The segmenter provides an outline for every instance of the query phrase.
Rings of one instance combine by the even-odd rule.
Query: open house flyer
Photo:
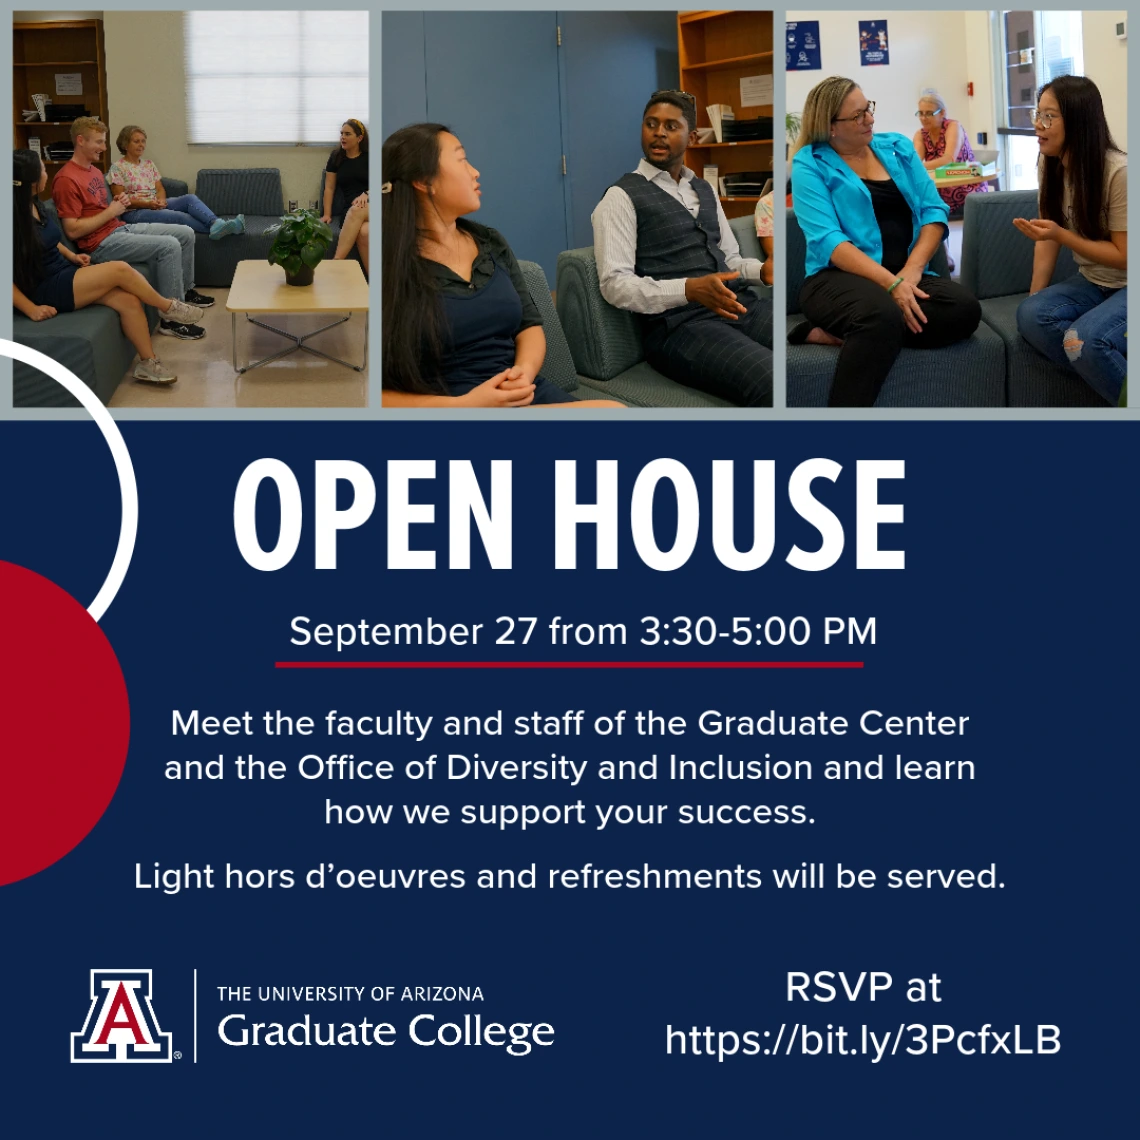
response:
[[[778,1140],[1115,1137],[1130,1134],[1135,900],[1137,411],[1124,409],[1059,418],[801,418],[780,410],[755,415],[387,418],[376,408],[332,420],[16,415],[0,400],[0,946],[0,1135],[18,1140],[64,1137],[771,1137]]]
[[[885,1136],[1114,1135],[1122,1118],[1125,1004],[1095,993],[1129,958],[1135,611],[1128,598],[1135,526],[1119,505],[1132,481],[1135,423],[530,424],[122,424],[138,486],[138,537],[123,583],[97,626],[86,612],[114,563],[121,503],[112,454],[90,422],[3,424],[4,546],[3,957],[13,983],[5,1008],[5,1115],[14,1136],[63,1136],[104,1121],[174,1135],[420,1134],[832,1136],[863,1120]]]

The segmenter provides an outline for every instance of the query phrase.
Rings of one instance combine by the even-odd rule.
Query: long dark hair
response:
[[[348,119],[342,126],[349,126],[355,134],[360,137],[360,152],[362,156],[368,154],[368,132],[363,123],[356,119]],[[337,170],[343,163],[346,157],[344,148],[338,144],[330,154],[330,165],[333,170]]]
[[[439,171],[440,135],[450,130],[440,123],[419,123],[395,131],[384,143],[382,151],[382,315],[383,335],[382,358],[382,386],[389,389],[422,394],[447,394],[438,372],[443,338],[443,317],[435,280],[418,253],[419,224],[417,192],[413,182],[429,184]]]
[[[1091,240],[1108,240],[1110,236],[1104,224],[1105,160],[1108,150],[1120,152],[1111,135],[1104,112],[1101,94],[1092,79],[1076,76],[1061,76],[1044,85],[1038,93],[1038,100],[1045,91],[1051,91],[1058,104],[1065,129],[1064,166],[1060,156],[1041,156],[1039,163],[1039,208],[1042,216],[1064,226],[1063,195],[1066,181],[1070,189],[1070,213],[1072,226],[1079,235]]]
[[[39,154],[31,150],[16,149],[13,156],[13,234],[14,238],[13,269],[14,284],[29,298],[42,278],[42,252],[32,208],[41,174],[41,162]]]

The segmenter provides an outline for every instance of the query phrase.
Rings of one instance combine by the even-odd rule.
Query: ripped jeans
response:
[[[1028,297],[1017,309],[1017,322],[1020,335],[1050,360],[1070,367],[1103,398],[1114,406],[1118,403],[1126,373],[1127,288],[1112,289],[1096,285],[1078,274]]]

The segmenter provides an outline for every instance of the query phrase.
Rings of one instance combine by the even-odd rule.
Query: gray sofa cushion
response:
[[[180,180],[163,177],[162,182],[168,198],[184,196],[189,193],[189,188],[187,183]]]
[[[587,398],[587,387],[607,398],[619,400],[631,407],[697,408],[737,406],[716,397],[681,385],[663,376],[644,361],[606,381],[599,381],[583,376],[578,394],[580,398]]]
[[[250,215],[269,215],[277,218],[285,211],[279,170],[275,168],[249,168],[245,169],[204,169],[197,172],[195,193],[214,213],[223,216],[234,216],[239,213]]]
[[[201,288],[229,288],[239,260],[266,260],[273,240],[265,232],[278,221],[285,210],[279,169],[273,168],[251,168],[246,169],[204,169],[197,172],[195,193],[214,213],[224,217],[233,217],[240,213],[245,215],[246,233],[212,241],[207,234],[198,234],[195,245],[195,285]]]
[[[1105,407],[1109,405],[1072,370],[1048,359],[1021,337],[1017,325],[1017,309],[1028,294],[1023,293],[1000,297],[992,297],[981,302],[983,324],[1001,338],[1005,347],[1007,402],[1010,407]]]
[[[972,337],[956,344],[935,350],[903,349],[891,370],[875,403],[876,407],[998,407],[1006,405],[1005,348],[1000,337],[983,322]],[[789,407],[826,407],[839,349],[815,345],[789,345],[787,351],[787,398]]]
[[[573,392],[579,387],[573,359],[554,305],[544,271],[539,264],[527,261],[518,262],[531,295],[541,314],[546,342],[546,356],[541,374],[567,392]]]
[[[634,314],[609,305],[601,295],[593,247],[560,252],[557,265],[557,311],[570,344],[577,370],[582,375],[601,381],[608,381],[644,360],[640,330]]]
[[[246,214],[245,220],[246,230],[244,234],[228,236],[216,241],[205,234],[199,234],[195,243],[195,279],[197,287],[214,288],[228,288],[232,283],[238,262],[245,260],[266,260],[274,238],[267,233],[268,229],[279,222],[281,215],[261,216]]]
[[[763,253],[755,229],[754,215],[750,213],[741,217],[730,219],[729,224],[738,244],[742,257],[763,260]]]
[[[755,224],[754,215],[750,213],[742,217],[730,219],[729,224],[737,241],[742,257],[764,261],[764,254],[755,231]],[[757,283],[752,283],[751,288],[758,296],[771,298],[772,293],[772,287]]]
[[[117,314],[105,306],[96,305],[40,322],[34,322],[18,313],[13,316],[13,336],[18,343],[41,352],[62,364],[88,385],[105,405],[110,400],[135,356],[134,348],[122,333]],[[54,380],[38,370],[17,362],[13,368],[13,404],[17,407],[79,407],[79,401]]]
[[[1014,218],[1034,218],[1038,216],[1037,193],[1031,190],[968,195],[965,204],[960,282],[982,302],[989,298],[1028,293],[1031,282],[1035,243],[1025,237],[1012,224]],[[1066,279],[1077,271],[1069,249],[1062,247],[1051,284]]]

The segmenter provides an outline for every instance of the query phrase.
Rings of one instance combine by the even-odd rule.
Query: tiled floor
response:
[[[231,319],[225,308],[228,289],[202,289],[217,300],[205,313],[201,324],[207,336],[196,343],[154,334],[155,354],[180,377],[175,385],[164,387],[136,382],[128,374],[110,401],[110,407],[178,408],[182,407],[365,407],[368,399],[368,375],[300,351],[239,376],[233,369],[231,350]],[[311,340],[312,346],[347,361],[361,362],[367,313],[357,313],[346,323]],[[239,364],[258,359],[287,347],[287,340],[251,324],[239,313],[237,323]],[[257,318],[300,335],[335,319],[328,315],[276,317],[269,315]]]

